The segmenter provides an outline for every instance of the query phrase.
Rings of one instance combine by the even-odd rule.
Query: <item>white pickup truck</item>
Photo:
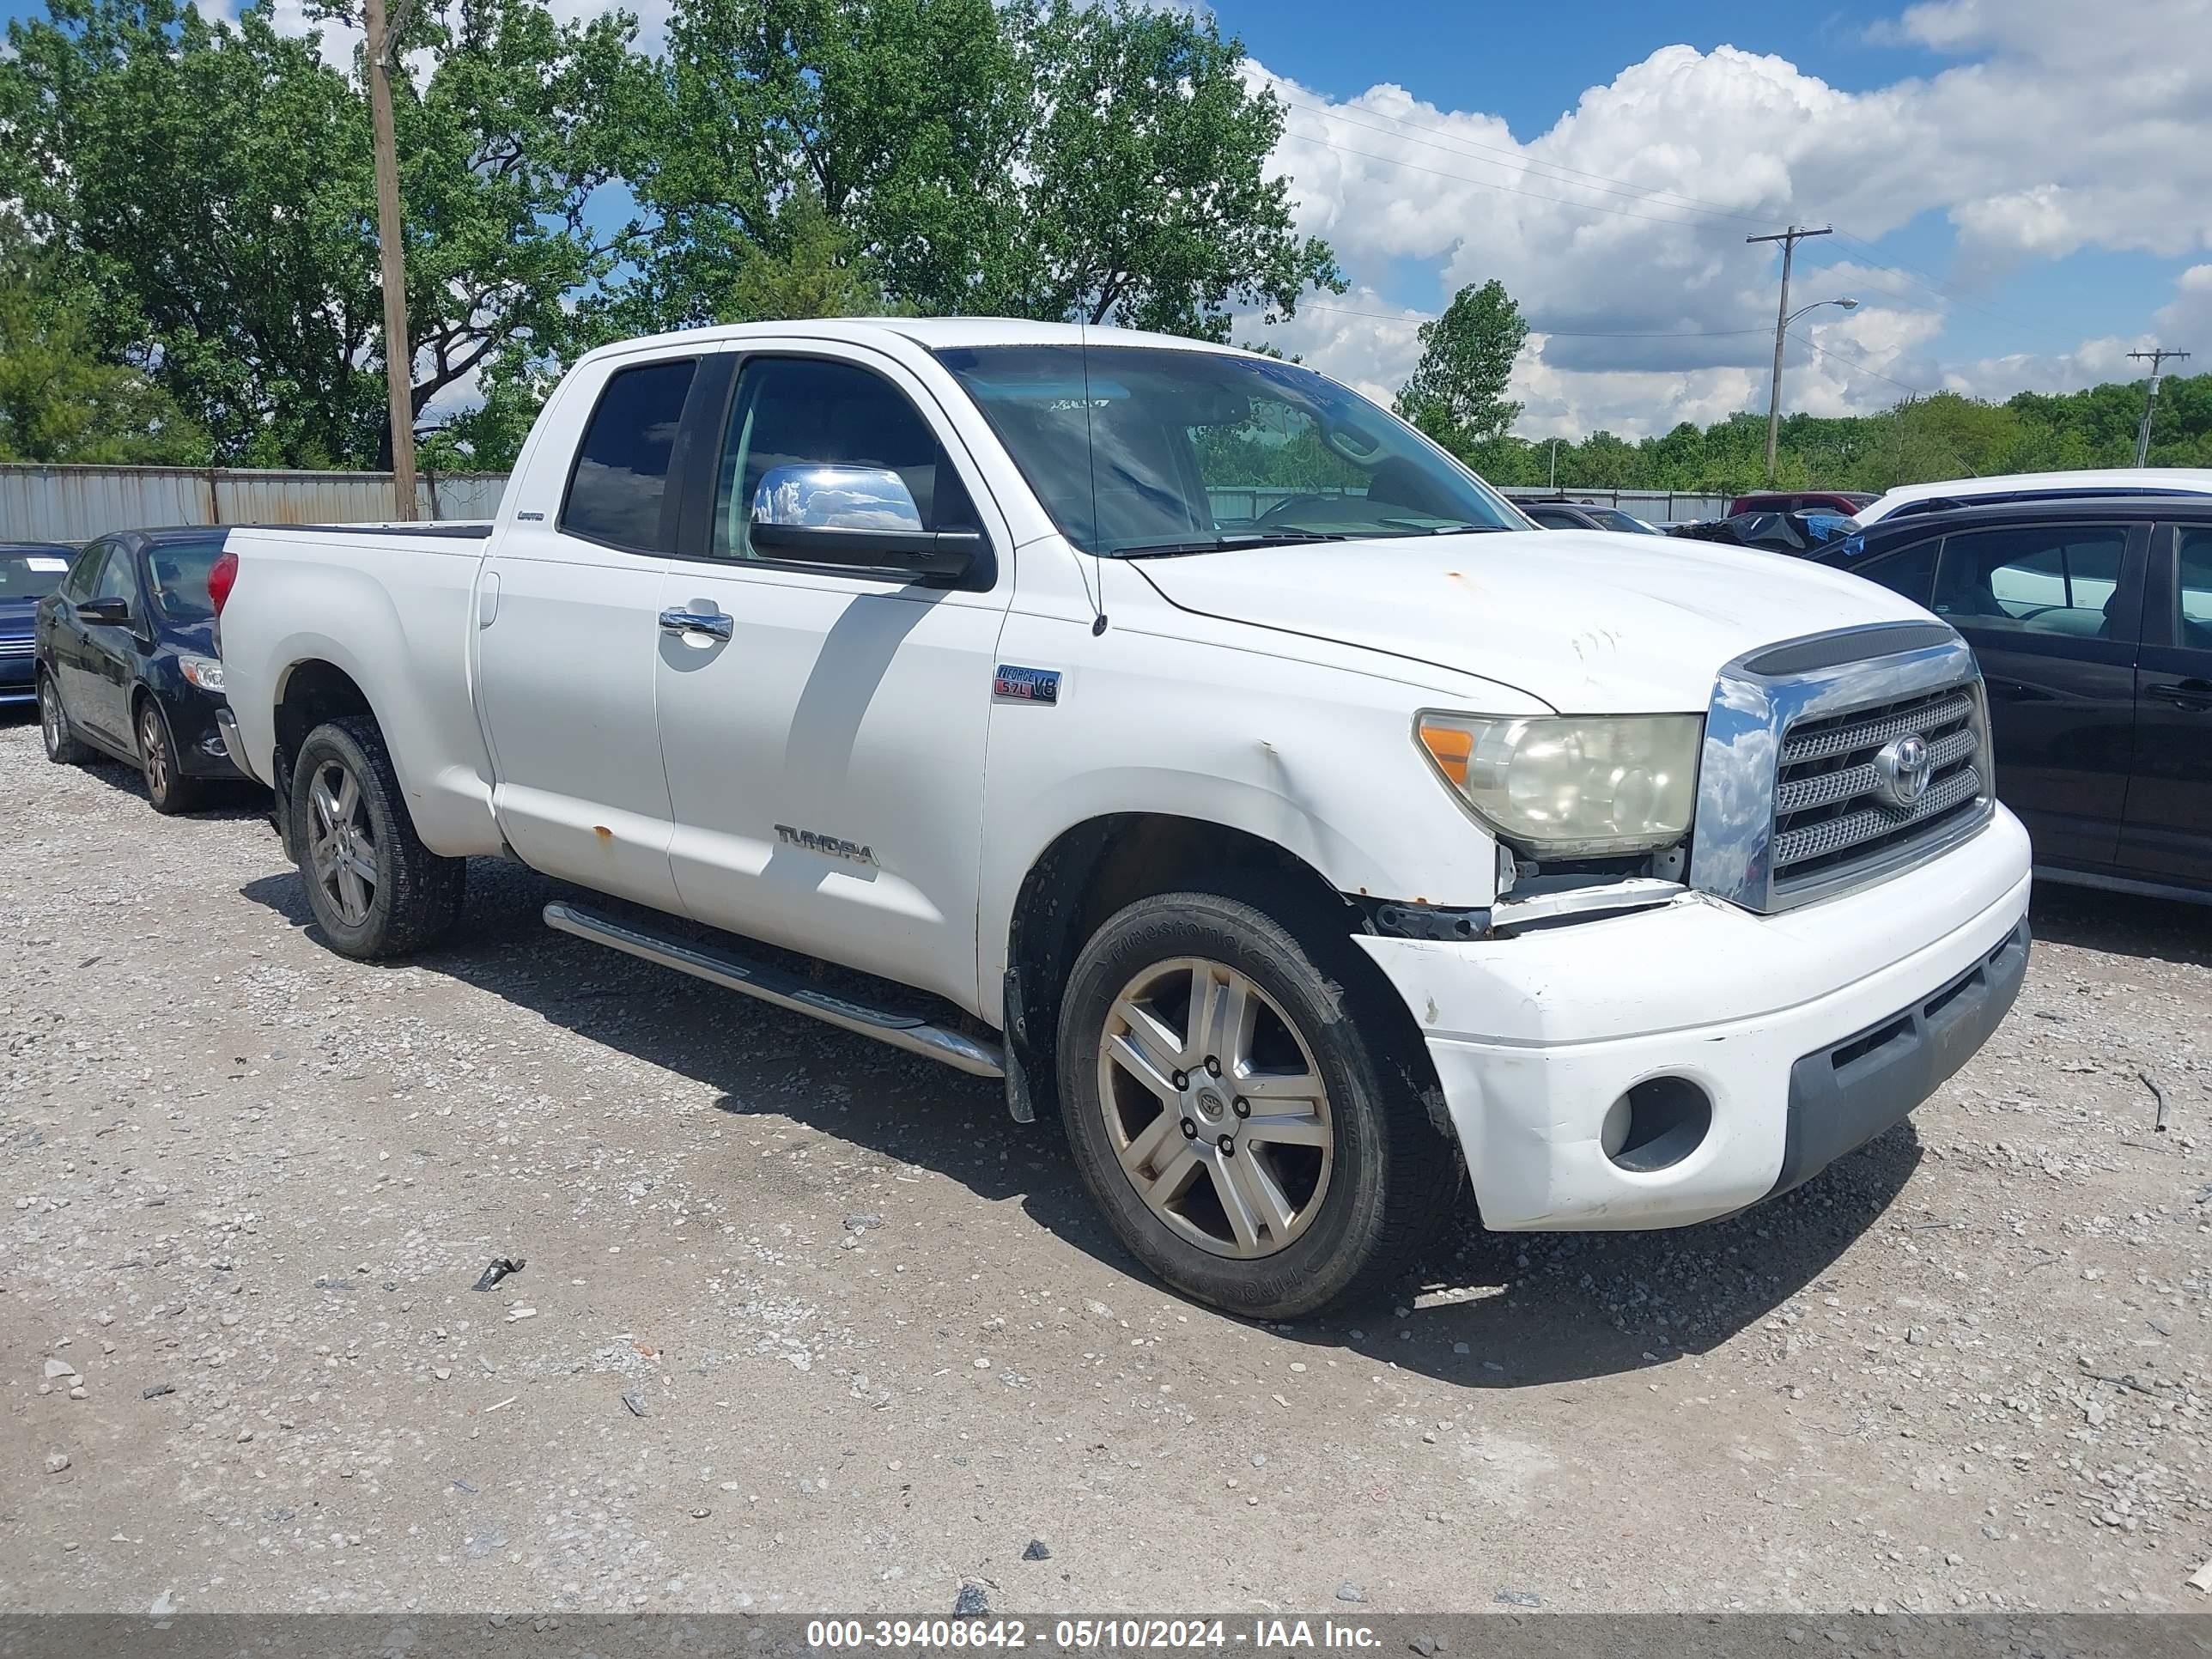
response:
[[[1821,568],[1707,544],[1535,529],[1475,477],[1376,405],[1304,367],[1176,338],[1014,321],[885,319],[752,325],[637,340],[583,357],[550,399],[491,526],[239,530],[215,574],[234,757],[273,787],[324,938],[356,957],[419,950],[457,917],[467,857],[501,856],[628,905],[548,904],[552,926],[988,1077],[1003,1077],[1014,1116],[1059,1115],[1087,1187],[1129,1250],[1186,1294],[1243,1316],[1293,1317],[1385,1282],[1449,1216],[1463,1169],[1491,1229],[1652,1229],[1725,1215],[1790,1188],[1904,1117],[1979,1046],[2015,997],[2028,954],[2029,845],[1993,792],[1984,693],[1972,655],[1948,626],[1882,588]],[[772,965],[790,951],[860,971],[832,980]]]

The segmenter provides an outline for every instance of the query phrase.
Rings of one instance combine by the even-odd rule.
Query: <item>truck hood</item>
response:
[[[1926,616],[1905,599],[1862,579],[1784,556],[1692,541],[1575,530],[1383,539],[1238,550],[1132,561],[1170,605],[1194,613],[1364,648],[1506,684],[1567,713],[1702,712],[1709,704],[1717,671],[1735,659],[1765,645],[1831,629]]]

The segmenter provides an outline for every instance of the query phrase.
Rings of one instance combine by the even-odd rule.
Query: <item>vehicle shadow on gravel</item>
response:
[[[2032,901],[2031,922],[2037,941],[2066,945],[2106,953],[2200,966],[2212,966],[2212,906],[2048,883],[2038,882]]]
[[[954,1179],[988,1202],[1018,1198],[1029,1220],[1152,1292],[1159,1290],[1097,1217],[1055,1128],[1011,1122],[999,1087],[547,928],[539,918],[544,902],[564,896],[617,915],[630,908],[496,860],[471,860],[467,912],[448,942],[405,965],[453,977],[599,1044],[717,1089],[716,1109],[737,1115],[775,1114],[822,1133]],[[1323,1319],[1267,1328],[1283,1338],[1474,1388],[1508,1389],[1627,1373],[1718,1346],[1810,1288],[1856,1237],[1883,1218],[1920,1158],[1918,1143],[1906,1125],[1790,1194],[1726,1221],[1668,1232],[1511,1236],[1483,1233],[1468,1200],[1443,1245],[1389,1297]],[[289,872],[246,883],[243,895],[316,933],[301,882]]]
[[[210,781],[202,803],[181,816],[185,820],[236,821],[269,818],[270,794],[264,787],[242,779]],[[137,766],[94,750],[90,759],[77,763],[78,769],[120,793],[135,798],[148,811],[152,811],[142,772]]]

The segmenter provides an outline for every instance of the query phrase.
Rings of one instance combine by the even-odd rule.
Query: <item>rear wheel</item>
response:
[[[313,914],[332,948],[350,957],[374,959],[405,954],[432,944],[458,917],[465,893],[465,860],[438,856],[423,845],[413,829],[386,746],[373,719],[350,715],[318,726],[305,740],[291,769],[291,845],[302,871]]]
[[[37,698],[46,753],[50,762],[59,764],[80,764],[89,757],[89,750],[73,735],[68,717],[51,674],[41,672],[37,680]]]
[[[188,811],[201,803],[204,793],[202,781],[186,776],[181,770],[175,744],[165,715],[157,701],[151,695],[142,696],[137,722],[137,739],[142,772],[150,805],[159,814],[175,815]]]
[[[1358,1003],[1325,924],[1294,933],[1273,913],[1297,914],[1296,905],[1261,905],[1206,893],[1176,893],[1141,900],[1109,919],[1079,956],[1063,1006],[1060,1047],[1065,1119],[1080,1175],[1124,1243],[1171,1285],[1225,1311],[1250,1317],[1292,1318],[1376,1290],[1407,1267],[1450,1211],[1459,1160],[1439,1138],[1403,1068],[1393,1063],[1383,1021],[1356,1018]]]

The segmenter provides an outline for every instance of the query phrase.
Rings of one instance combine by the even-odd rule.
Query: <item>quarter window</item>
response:
[[[645,552],[665,552],[672,547],[672,526],[663,522],[671,460],[696,364],[688,360],[647,363],[622,369],[610,378],[592,415],[580,447],[560,520],[563,532],[620,548]]]
[[[2098,640],[2133,637],[2131,626],[2107,611],[2118,592],[2127,533],[2125,526],[2061,526],[1978,532],[1952,536],[1945,541],[1939,565],[1934,610],[1957,623],[1998,631]]]

